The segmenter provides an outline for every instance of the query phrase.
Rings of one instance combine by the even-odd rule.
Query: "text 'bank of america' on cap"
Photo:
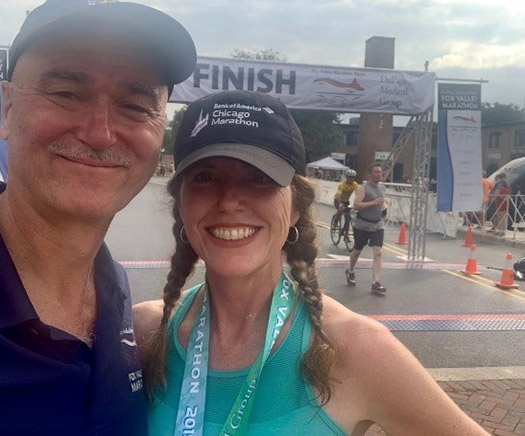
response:
[[[229,157],[249,163],[263,172],[281,186],[289,185],[295,173],[305,176],[305,151],[302,135],[292,116],[284,104],[270,95],[249,91],[225,91],[212,94],[195,101],[188,106],[180,125],[175,142],[174,154],[177,178],[187,167],[200,160],[212,157]]]
[[[105,30],[120,30],[138,39],[153,51],[157,53],[162,60],[162,66],[166,82],[170,89],[175,84],[182,82],[193,73],[196,62],[196,50],[192,38],[184,27],[177,21],[168,15],[156,9],[141,4],[114,0],[48,0],[29,13],[14,40],[9,53],[10,57],[8,79],[11,80],[17,61],[22,54],[31,44],[42,37],[64,29],[70,32],[80,31],[89,29],[98,34],[104,34]]]

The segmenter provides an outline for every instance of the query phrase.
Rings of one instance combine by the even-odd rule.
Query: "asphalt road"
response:
[[[344,276],[348,253],[342,242],[336,248],[330,240],[328,225],[334,210],[328,206],[317,204],[320,254],[318,262],[321,282],[327,293],[354,311],[371,316],[386,324],[393,332],[417,357],[428,368],[498,367],[525,366],[525,281],[518,290],[501,291],[492,284],[499,279],[505,263],[505,254],[509,251],[517,258],[524,256],[520,249],[510,249],[500,244],[477,243],[476,257],[481,276],[465,277],[459,271],[465,264],[469,253],[460,240],[445,239],[439,235],[428,235],[425,254],[433,260],[421,268],[408,269],[402,257],[406,254],[405,248],[396,244],[398,227],[388,228],[385,234],[383,284],[389,289],[385,296],[370,293],[371,272],[370,268],[371,250],[365,247],[357,271],[357,284],[353,289],[347,285]],[[126,209],[116,216],[106,239],[115,259],[123,263],[129,274],[134,302],[160,298],[168,269],[167,262],[174,249],[174,239],[171,232],[170,200],[165,192],[166,179],[154,178]],[[194,276],[188,282],[188,287],[202,280],[204,267],[198,266]]]

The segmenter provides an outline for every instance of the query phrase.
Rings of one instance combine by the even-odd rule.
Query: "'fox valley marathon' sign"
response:
[[[438,211],[477,211],[481,209],[482,201],[481,120],[481,85],[475,84],[439,84],[438,89],[438,162],[437,207]]]
[[[364,68],[347,68],[245,60],[199,57],[193,74],[181,84],[176,85],[169,101],[183,103],[188,103],[211,93],[226,90],[248,90],[271,94],[290,108],[323,110],[341,112],[366,112],[411,115],[421,114],[431,109],[434,103],[434,91],[435,77],[433,73]]]

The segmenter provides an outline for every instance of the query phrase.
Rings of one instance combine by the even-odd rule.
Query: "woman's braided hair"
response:
[[[300,218],[296,225],[300,236],[295,244],[286,243],[283,249],[290,268],[290,274],[298,284],[298,296],[307,304],[309,317],[315,333],[311,344],[302,360],[302,372],[305,378],[318,390],[322,405],[327,402],[331,395],[331,385],[330,370],[336,359],[336,351],[323,331],[321,326],[322,304],[322,293],[319,288],[317,275],[314,262],[318,251],[316,239],[316,231],[311,209],[315,196],[314,186],[304,177],[295,175],[291,184],[293,207],[299,212]],[[183,227],[177,204],[180,185],[172,179],[168,185],[168,191],[174,199],[173,213],[175,220],[173,231],[176,242],[176,250],[171,260],[171,267],[164,290],[164,306],[162,319],[158,330],[146,346],[145,358],[145,380],[148,397],[152,400],[154,391],[159,386],[165,387],[166,357],[168,322],[172,312],[181,294],[182,289],[187,279],[193,272],[198,256],[189,244],[181,240],[181,231]]]
[[[333,380],[330,376],[330,371],[337,358],[336,350],[322,329],[321,321],[323,305],[322,300],[323,295],[319,287],[317,272],[315,266],[315,260],[318,254],[317,233],[312,213],[312,205],[315,198],[315,190],[311,182],[302,176],[296,175],[291,183],[293,207],[299,213],[300,219],[295,225],[299,233],[299,238],[295,244],[285,244],[284,249],[292,278],[298,283],[297,289],[300,297],[307,305],[310,321],[314,330],[313,340],[302,360],[301,367],[303,375],[319,392],[321,404],[326,404],[331,396],[331,384]]]

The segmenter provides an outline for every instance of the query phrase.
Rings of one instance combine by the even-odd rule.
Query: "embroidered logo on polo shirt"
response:
[[[128,380],[130,384],[131,392],[135,392],[143,389],[142,369],[140,369],[140,363],[138,357],[138,353],[137,346],[134,335],[134,331],[132,327],[127,327],[120,331],[120,341],[124,346],[122,350],[128,364],[128,368],[133,370],[128,373]]]

